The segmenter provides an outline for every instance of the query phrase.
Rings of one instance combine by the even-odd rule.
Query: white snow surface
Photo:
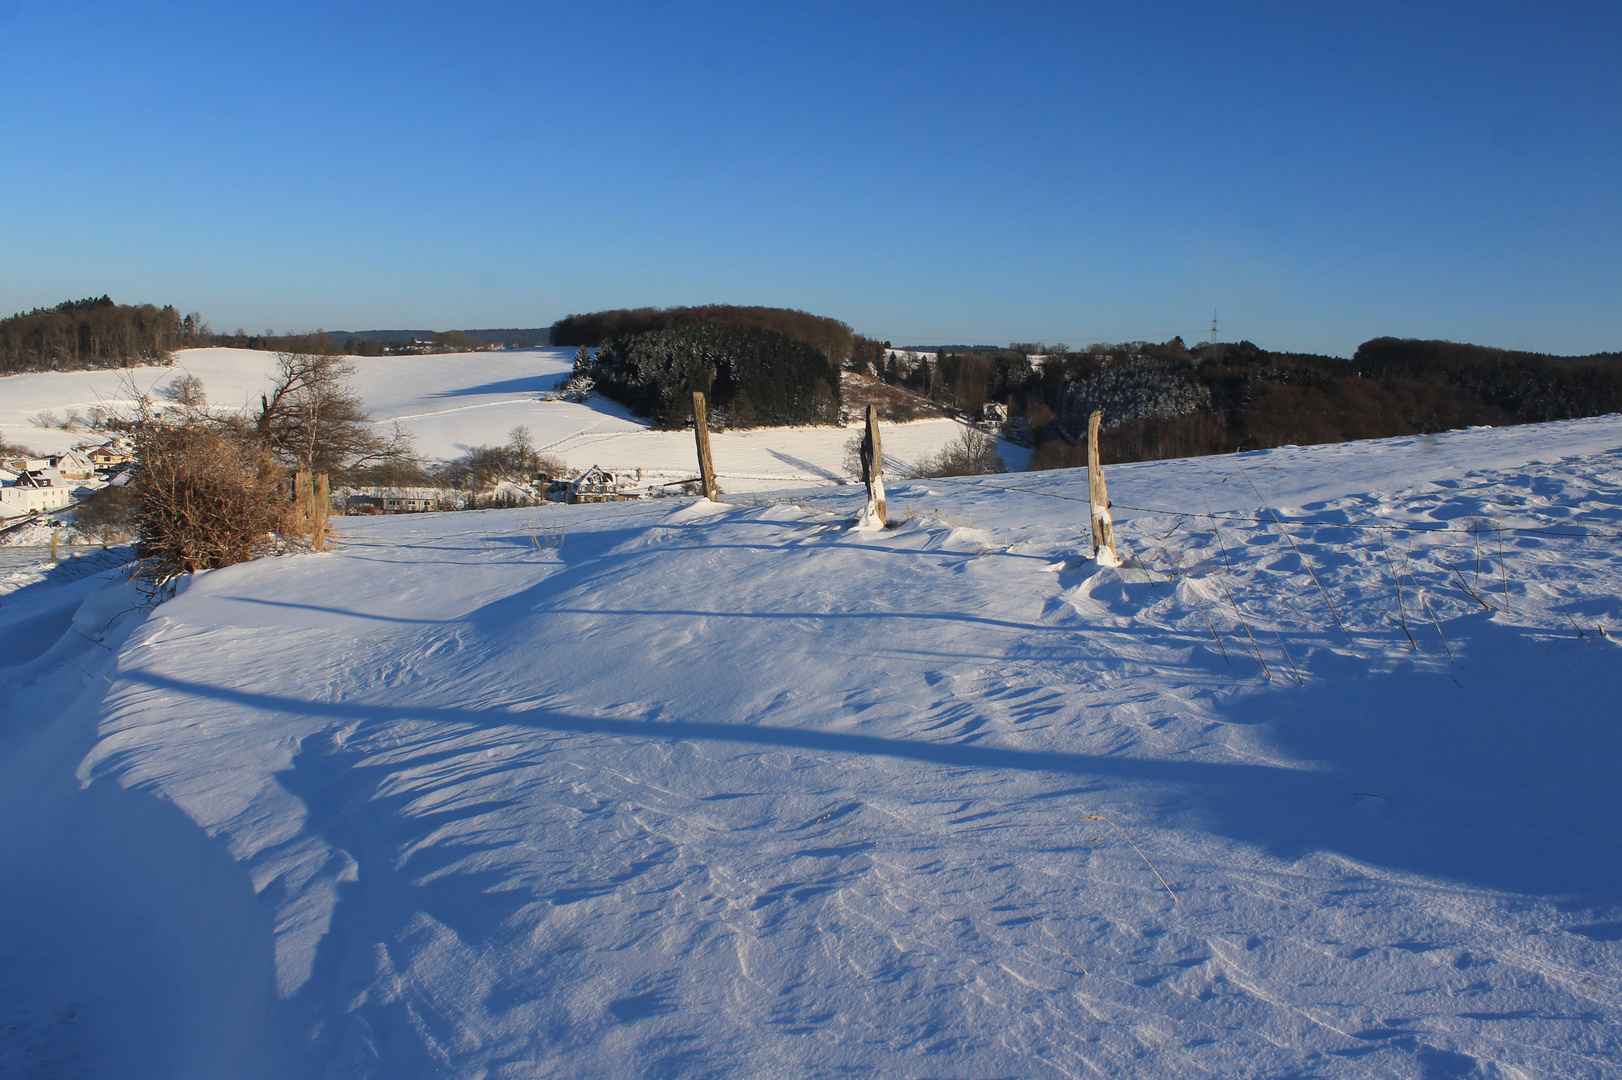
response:
[[[0,1075],[34,1077],[1106,1076],[1111,1077],[1613,1077],[1622,1074],[1622,809],[1619,714],[1622,612],[1622,417],[1109,468],[1122,568],[1088,561],[1085,471],[890,483],[891,530],[854,531],[859,485],[712,504],[680,500],[340,521],[337,551],[264,560],[204,574],[154,609],[95,564],[18,570],[0,584],[0,986]]]
[[[451,459],[477,446],[503,444],[514,427],[527,426],[537,447],[580,471],[594,465],[620,472],[642,471],[647,484],[696,476],[696,454],[691,431],[656,431],[615,402],[594,394],[583,404],[540,399],[570,377],[574,349],[535,349],[415,356],[355,357],[355,387],[376,423],[387,427],[397,423],[415,438],[416,452],[433,459]],[[60,453],[82,442],[102,442],[94,432],[41,427],[42,413],[64,420],[71,410],[86,415],[92,406],[129,410],[141,393],[162,401],[161,389],[183,372],[201,378],[211,407],[252,408],[275,370],[275,354],[255,350],[209,348],[178,351],[173,366],[0,376],[0,439],[44,453]],[[712,434],[712,453],[723,489],[733,493],[846,482],[843,447],[857,430],[855,425],[719,431]],[[905,473],[958,438],[963,425],[947,418],[882,425],[889,468]],[[1024,468],[1031,451],[999,440],[999,449],[1010,468]]]

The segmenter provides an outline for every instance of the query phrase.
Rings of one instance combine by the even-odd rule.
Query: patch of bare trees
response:
[[[993,437],[974,427],[965,426],[960,431],[959,438],[946,446],[937,454],[925,458],[917,464],[916,471],[922,477],[941,477],[1000,473],[1008,471]]]
[[[452,488],[481,493],[502,482],[527,483],[540,478],[552,480],[565,478],[568,468],[561,459],[537,452],[531,433],[527,427],[520,425],[509,431],[507,444],[500,446],[480,446],[445,464],[439,471],[440,478]]]
[[[151,414],[135,427],[138,507],[136,518],[142,579],[158,585],[181,574],[242,562],[278,549],[291,524],[293,507],[284,490],[285,470],[266,447],[244,437],[239,425],[207,422],[189,414],[179,419]]]
[[[391,469],[421,471],[403,431],[381,429],[371,421],[351,383],[356,368],[346,358],[328,353],[280,353],[270,387],[261,396],[258,409],[242,412],[209,409],[202,381],[188,374],[175,377],[161,393],[171,404],[162,410],[145,398],[132,424],[136,449],[137,526],[142,578],[156,585],[183,573],[229,565],[311,541],[311,522],[325,519],[294,499],[295,490],[307,505],[312,490],[323,490],[322,475],[368,474]]]

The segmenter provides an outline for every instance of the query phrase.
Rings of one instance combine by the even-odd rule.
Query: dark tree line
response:
[[[839,365],[851,358],[855,336],[848,325],[838,320],[814,315],[800,310],[752,306],[707,305],[692,307],[621,309],[567,316],[551,328],[551,344],[559,346],[598,346],[605,340],[622,339],[649,332],[706,326],[729,326],[752,327],[773,331],[811,346]]]
[[[808,343],[768,329],[737,325],[708,325],[651,330],[608,339],[601,343],[592,372],[597,389],[665,428],[677,428],[692,420],[692,392],[706,392],[714,424],[740,427],[837,423],[841,406],[839,365]]]
[[[105,295],[20,313],[0,321],[0,375],[31,371],[78,370],[165,362],[176,349],[212,343],[211,331],[196,312],[182,316],[171,306],[117,304]]]
[[[371,357],[400,354],[444,353],[481,351],[504,343],[489,332],[470,333],[461,331],[334,333],[321,329],[304,333],[290,331],[280,335],[269,329],[260,334],[251,334],[240,328],[233,334],[217,334],[200,343],[260,351],[307,353],[341,353],[354,356]]]
[[[1007,348],[947,346],[912,359],[890,354],[872,370],[887,382],[906,387],[945,406],[975,415],[994,403],[1008,412],[1007,434],[1037,447],[1032,467],[1060,467],[1082,463],[1078,441],[1094,408],[1104,412],[1106,461],[1138,460],[1413,434],[1474,425],[1537,422],[1622,411],[1622,354],[1556,357],[1444,342],[1378,338],[1362,345],[1351,360],[1319,355],[1270,352],[1247,342],[1189,347],[1176,338],[1163,344],[1096,345],[1080,351],[1021,342]]]
[[[1401,380],[1443,381],[1479,398],[1484,405],[1504,410],[1518,422],[1541,422],[1622,411],[1622,352],[1576,357],[1558,357],[1447,342],[1378,338],[1361,345],[1350,363],[1362,374],[1382,382]]]

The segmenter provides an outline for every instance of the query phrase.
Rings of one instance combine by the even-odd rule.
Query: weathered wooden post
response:
[[[108,550],[110,541],[110,526],[104,524],[102,530],[101,546],[103,550]]]
[[[314,476],[312,498],[312,544],[317,551],[324,551],[327,534],[330,503],[329,477],[327,473],[323,472]]]
[[[707,418],[705,395],[701,392],[693,392],[693,408],[698,461],[702,484],[705,498],[713,502],[719,501],[718,492],[712,459]]]
[[[300,535],[309,536],[312,531],[312,479],[309,470],[302,469],[295,471],[294,484],[294,528]]]
[[[58,542],[60,530],[53,529],[51,533],[50,542],[50,561],[52,565],[58,564]]]
[[[887,513],[886,498],[883,483],[883,461],[877,409],[875,405],[869,404],[867,408],[865,432],[860,447],[860,455],[863,474],[862,478],[867,490],[867,501],[862,516],[862,524],[871,527],[887,527]]]
[[[1094,411],[1089,418],[1088,431],[1088,467],[1091,526],[1095,560],[1102,565],[1120,566],[1114,539],[1112,521],[1109,511],[1109,498],[1100,459],[1099,440],[1102,412]]]

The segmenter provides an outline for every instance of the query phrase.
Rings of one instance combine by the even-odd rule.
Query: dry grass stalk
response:
[[[1304,684],[1304,679],[1294,663],[1293,658],[1288,651],[1283,638],[1281,632],[1275,629],[1275,635],[1278,639],[1282,652],[1290,666],[1291,670],[1299,684]]]
[[[1428,600],[1412,569],[1411,562],[1407,553],[1403,552],[1405,570],[1424,608],[1438,633],[1451,664],[1456,664],[1455,660],[1438,618]]]
[[[1206,606],[1202,599],[1198,599],[1197,602],[1203,618],[1213,638],[1217,643],[1222,656],[1227,665],[1231,667],[1231,662],[1224,645],[1216,631]]]
[[[564,543],[566,519],[555,527],[547,524],[544,520],[538,528],[535,521],[526,516],[524,524],[532,540],[532,545],[535,551],[560,550]],[[566,503],[564,512],[566,516]]]
[[[1259,645],[1249,624],[1245,618],[1225,580],[1219,575],[1219,582],[1228,598],[1238,619],[1249,637],[1254,650],[1253,657],[1258,663],[1267,679],[1271,682],[1271,673],[1262,656]]]
[[[1022,915],[1037,925],[1076,966],[1083,975],[1090,975],[1089,971],[1075,956],[1049,929],[1044,920],[1019,903],[1017,898],[1010,894],[1007,899]]]
[[[1444,556],[1438,554],[1438,558],[1453,572],[1464,592],[1484,609],[1488,611],[1494,610],[1479,594],[1466,583],[1462,576],[1462,572]]]
[[[311,527],[311,544],[315,551],[327,551],[331,500],[328,473],[322,472],[314,475],[312,483]]]
[[[1319,590],[1336,622],[1352,645],[1356,643],[1342,620],[1327,590],[1311,565],[1299,548],[1289,531],[1246,472],[1241,468],[1238,469],[1279,528],[1306,569]]]
[[[1507,574],[1507,562],[1505,558],[1503,546],[1503,528],[1495,528],[1500,558],[1500,568],[1503,585],[1505,609],[1507,611],[1509,604],[1509,590]]]
[[[1195,584],[1191,580],[1190,585],[1190,591],[1213,639],[1217,644],[1225,663],[1231,666],[1231,660],[1220,637],[1215,630],[1206,605]]]
[[[1177,897],[1172,889],[1139,846],[1127,835],[1121,827],[1110,819],[1095,813],[1080,820],[1095,820],[1102,821],[1114,828],[1120,835],[1137,853],[1154,875],[1171,898],[1175,907],[1177,903]]]
[[[1406,621],[1401,582],[1383,536],[1376,535],[1386,557],[1396,589],[1400,626],[1410,642],[1411,648],[1417,652],[1417,643],[1410,632]]]
[[[1425,609],[1438,633],[1451,664],[1456,664],[1455,660],[1438,618],[1421,589],[1418,594]]]
[[[1225,575],[1219,572],[1217,579],[1225,594],[1228,598],[1236,616],[1245,630],[1254,648],[1252,656],[1258,663],[1267,679],[1271,682],[1271,673],[1262,656],[1258,642],[1226,582]],[[1231,564],[1228,560],[1226,549],[1219,530],[1212,530],[1212,534],[1218,541],[1226,565],[1231,572]]]

